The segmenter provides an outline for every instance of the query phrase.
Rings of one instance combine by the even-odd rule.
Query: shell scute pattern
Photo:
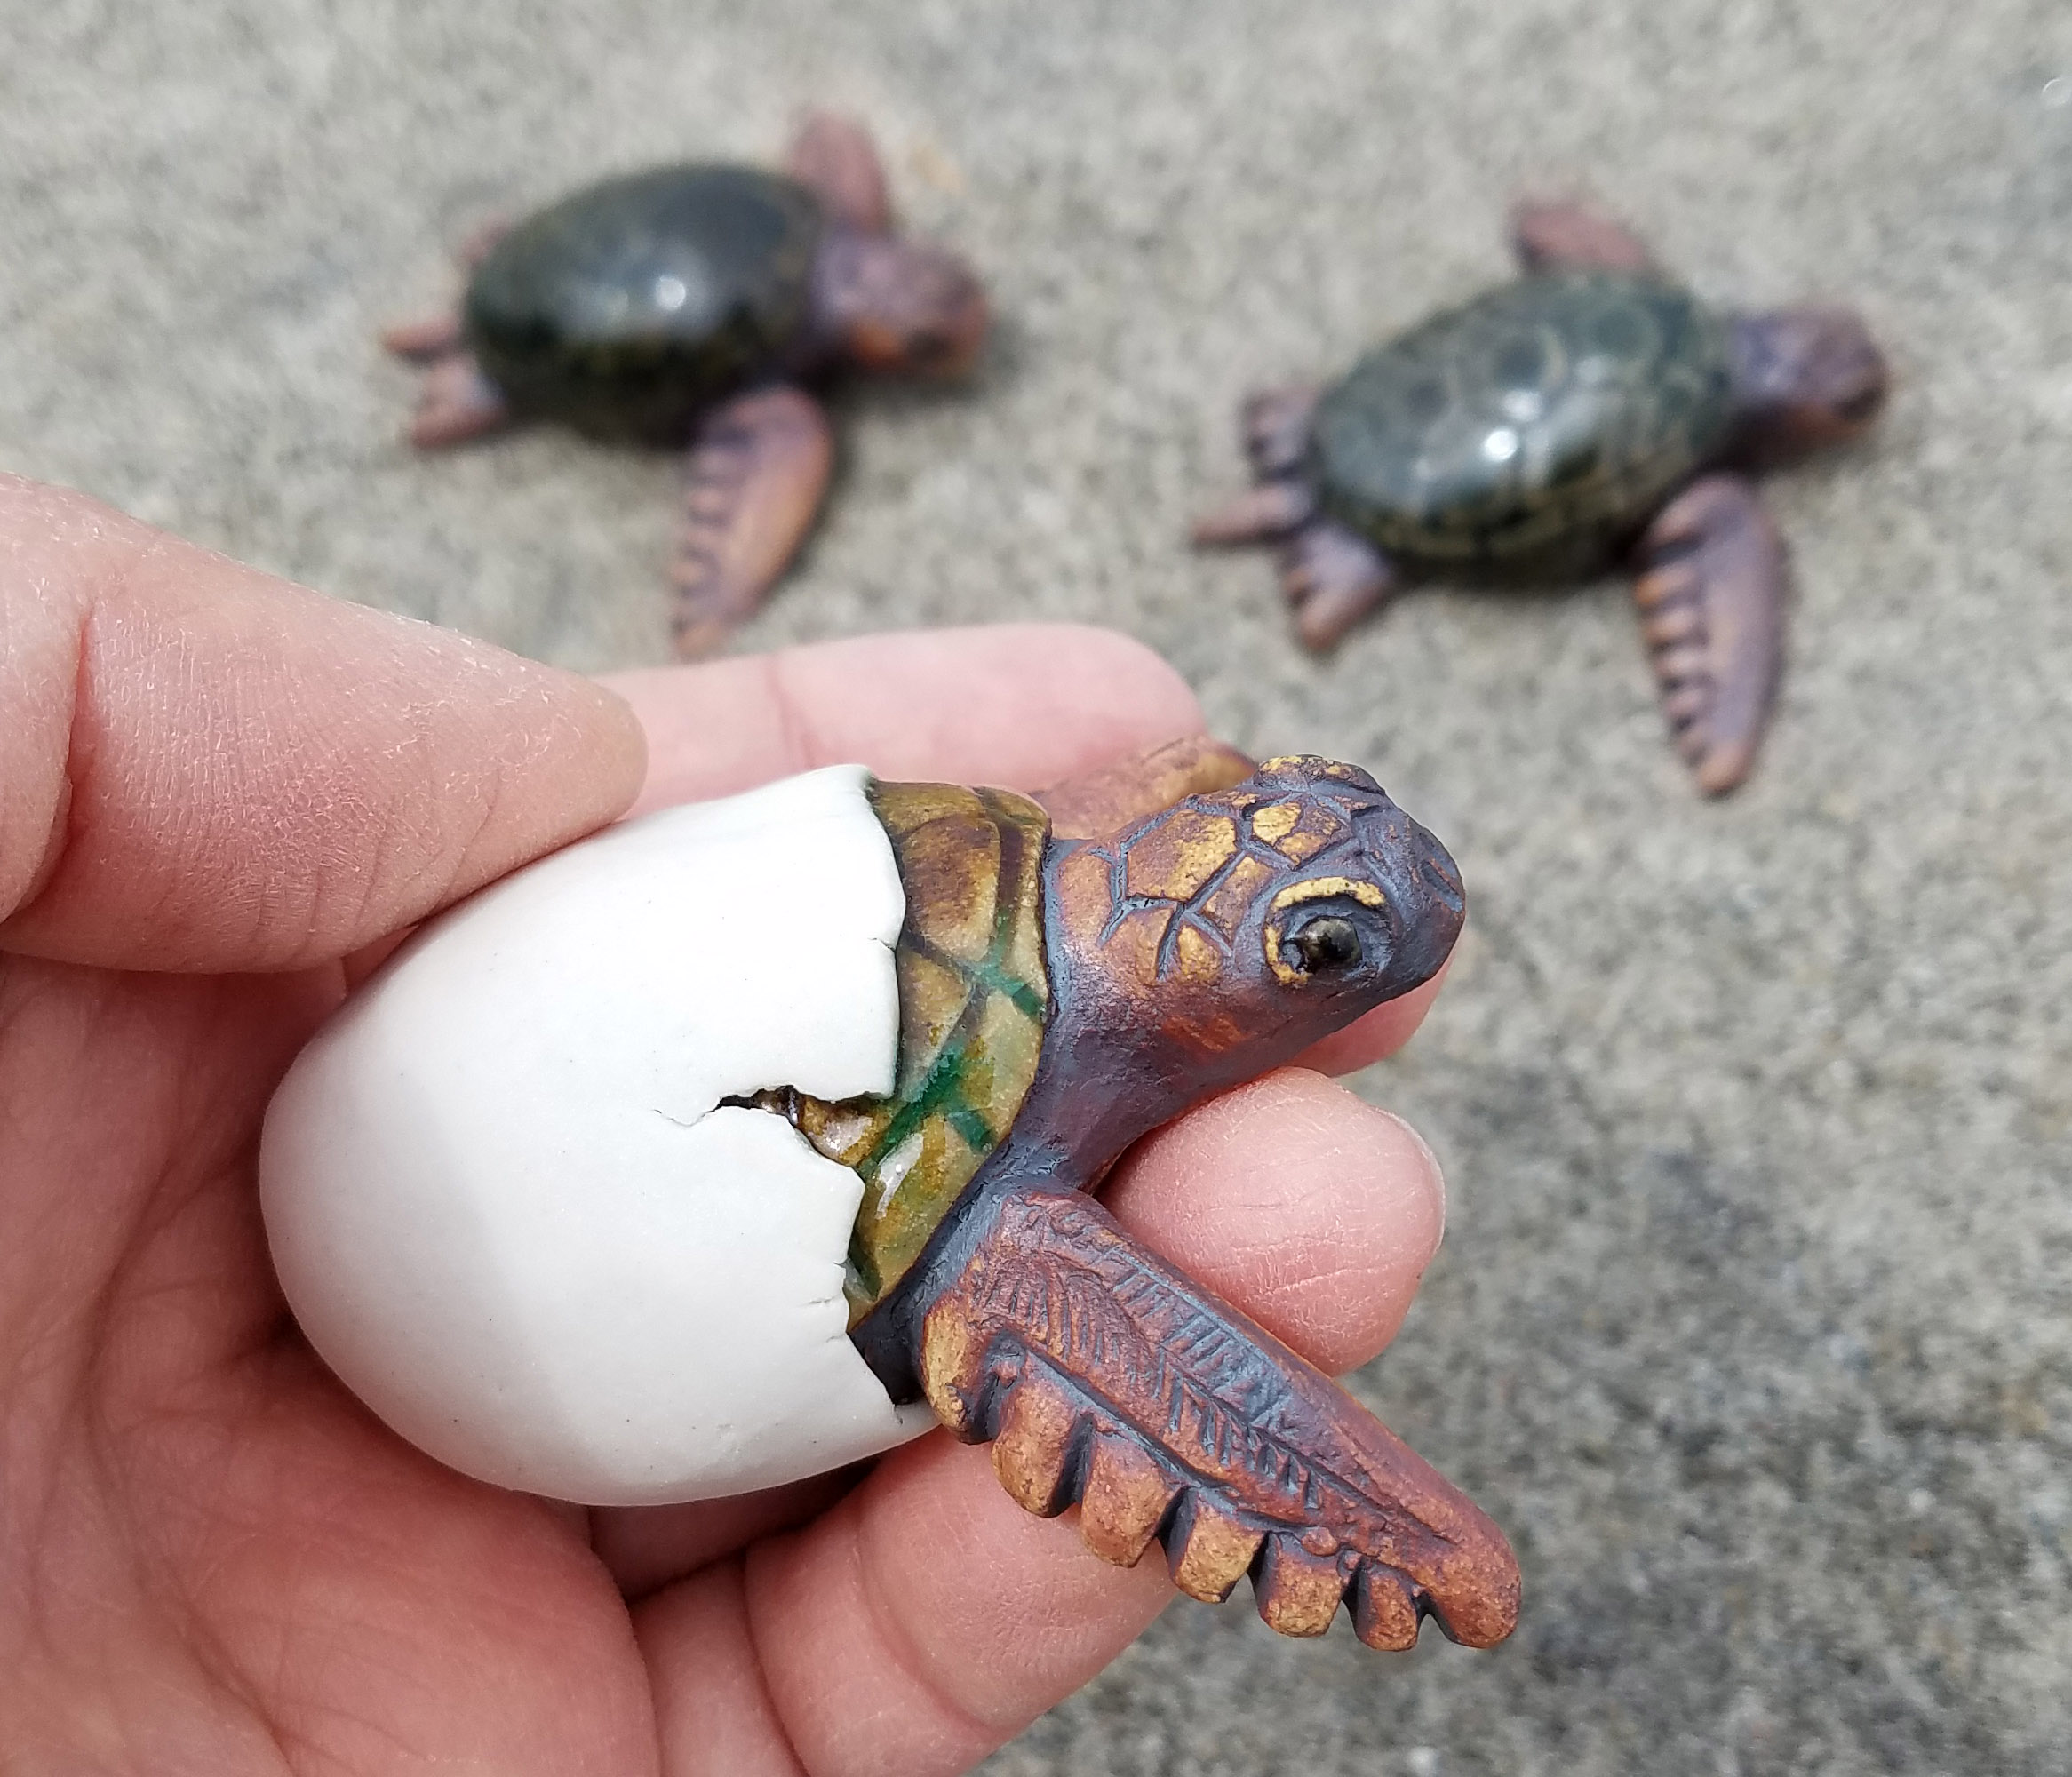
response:
[[[1362,359],[1318,404],[1311,446],[1322,502],[1336,516],[1406,562],[1461,567],[1514,565],[1580,542],[1586,549],[1645,516],[1662,496],[1717,450],[1730,421],[1730,370],[1725,325],[1688,293],[1653,275],[1569,271],[1520,279],[1436,316]]]
[[[829,1104],[796,1092],[778,1095],[777,1104],[821,1152],[857,1172],[865,1187],[850,1244],[846,1286],[852,1327],[899,1280],[982,1163],[1005,1136],[1034,1079],[1049,999],[1041,925],[1041,865],[1049,821],[1039,805],[1008,793],[929,785],[877,785],[870,794],[892,845],[906,896],[906,918],[895,952],[901,1020],[894,1094]]]

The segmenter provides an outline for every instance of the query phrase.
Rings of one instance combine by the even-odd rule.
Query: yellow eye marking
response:
[[[1367,906],[1379,909],[1387,905],[1385,894],[1378,886],[1369,881],[1340,876],[1315,878],[1291,885],[1277,893],[1270,905],[1276,912],[1314,899],[1337,896],[1354,899]]]
[[[1281,952],[1281,920],[1272,916],[1304,903],[1321,898],[1343,896],[1375,909],[1385,907],[1387,899],[1382,888],[1371,882],[1335,875],[1310,880],[1287,886],[1278,893],[1270,903],[1270,914],[1264,931],[1265,957],[1276,977],[1285,984],[1296,985],[1307,978],[1306,975],[1284,960]]]

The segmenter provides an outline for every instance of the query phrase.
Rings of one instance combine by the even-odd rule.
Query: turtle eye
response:
[[[1311,920],[1290,936],[1287,945],[1301,973],[1311,976],[1339,973],[1361,960],[1362,950],[1359,931],[1351,920],[1341,916],[1328,915]]]

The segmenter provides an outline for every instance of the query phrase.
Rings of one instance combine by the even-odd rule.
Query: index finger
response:
[[[1028,791],[1204,728],[1202,709],[1182,677],[1149,649],[1117,633],[1080,626],[1019,624],[857,637],[688,666],[620,673],[605,681],[633,705],[649,735],[649,771],[635,810],[720,795],[828,763],[862,762],[885,779],[963,781]]]
[[[203,970],[290,969],[343,955],[613,817],[640,779],[641,735],[620,702],[594,683],[436,628],[320,595],[163,534],[80,495],[0,474],[0,948],[106,968]]]

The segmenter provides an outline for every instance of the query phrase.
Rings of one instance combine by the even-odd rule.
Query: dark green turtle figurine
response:
[[[986,334],[987,304],[977,278],[949,251],[894,235],[883,171],[868,135],[856,124],[820,113],[806,120],[781,174],[720,163],[667,166],[604,179],[506,228],[486,232],[463,257],[469,280],[457,312],[388,331],[383,343],[426,370],[410,439],[426,450],[451,445],[528,417],[563,421],[594,436],[689,445],[682,530],[673,570],[677,650],[687,657],[710,652],[752,610],[803,541],[825,494],[833,455],[826,414],[803,386],[843,366],[947,378],[969,370]]]
[[[1263,392],[1246,403],[1243,433],[1256,485],[1195,528],[1202,544],[1281,539],[1283,586],[1303,642],[1322,650],[1412,578],[1525,579],[1586,574],[1624,554],[1634,562],[1642,625],[1678,746],[1707,793],[1732,790],[1749,770],[1780,672],[1786,551],[1749,477],[1751,470],[1863,431],[1884,405],[1885,363],[1860,317],[1844,308],[1805,307],[1735,315],[1716,313],[1655,269],[1644,245],[1622,227],[1574,204],[1534,203],[1514,212],[1514,242],[1526,275],[1430,319],[1367,355],[1335,385]]]

